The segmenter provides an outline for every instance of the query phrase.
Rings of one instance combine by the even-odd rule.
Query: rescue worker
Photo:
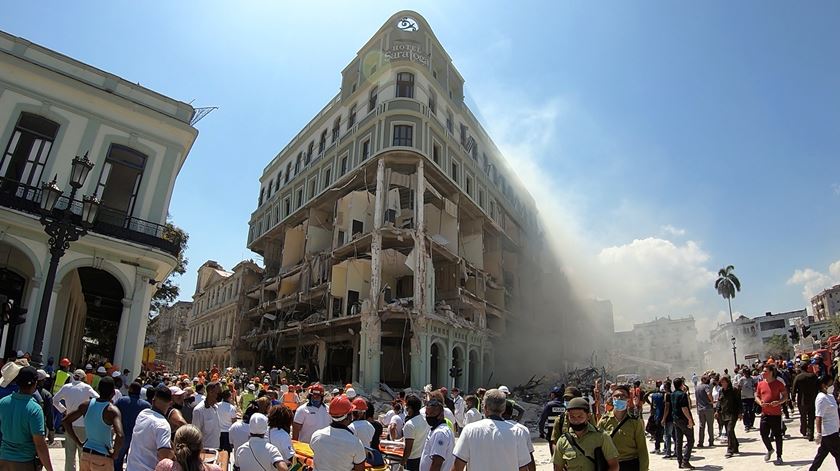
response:
[[[330,416],[323,401],[324,395],[324,387],[317,383],[309,387],[309,402],[304,406],[298,407],[294,417],[292,438],[305,443],[309,443],[314,432],[330,425]]]
[[[295,412],[299,406],[298,397],[297,393],[295,392],[296,388],[293,386],[287,386],[285,391],[283,393],[281,399],[282,404],[289,408],[293,412]]]
[[[567,412],[561,396],[562,392],[560,388],[555,386],[551,390],[549,394],[549,400],[545,405],[538,423],[538,429],[540,438],[549,439],[556,420]],[[553,442],[549,441],[549,449],[551,455],[554,451]]]
[[[588,402],[580,397],[575,397],[567,403],[566,414],[571,432],[565,432],[560,435],[556,443],[556,449],[552,460],[555,471],[593,471],[597,470],[596,463],[595,449],[600,447],[607,463],[609,471],[619,471],[618,451],[609,435],[600,431],[590,423],[590,408]]]
[[[363,444],[349,429],[352,418],[351,413],[354,408],[347,396],[341,396],[331,401],[329,416],[331,420],[330,425],[316,431],[312,434],[310,444],[314,457],[314,471],[328,471],[342,469],[352,469],[352,471],[363,471],[365,467],[366,453]],[[321,388],[321,398],[323,395],[323,388]],[[310,406],[299,408],[303,410]],[[293,426],[298,427],[297,422]]]
[[[366,418],[368,406],[367,401],[361,397],[357,397],[352,400],[353,409],[351,413],[353,420],[349,425],[349,429],[355,436],[359,438],[362,443],[366,448],[371,447],[375,434],[375,430],[372,424]]]
[[[639,418],[629,413],[631,396],[631,387],[624,385],[618,385],[612,394],[613,410],[603,415],[598,423],[597,428],[609,435],[618,453],[619,469],[623,471],[649,471],[649,459],[643,421]]]
[[[72,374],[70,370],[71,364],[70,360],[67,358],[62,358],[59,363],[59,369],[55,372],[52,385],[52,394],[55,395],[62,386],[66,383],[70,381]]]
[[[556,444],[559,437],[570,430],[568,420],[568,402],[575,398],[582,398],[582,393],[578,388],[569,386],[565,389],[563,397],[567,407],[567,411],[556,420],[553,426],[549,442],[552,445]],[[597,423],[593,414],[589,414],[588,418],[591,425],[595,426]]]

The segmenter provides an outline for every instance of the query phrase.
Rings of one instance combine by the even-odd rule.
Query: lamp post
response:
[[[82,187],[90,171],[94,165],[88,158],[87,153],[82,157],[76,156],[72,161],[70,183],[71,189],[66,209],[55,208],[63,193],[56,183],[57,175],[51,182],[42,184],[40,207],[41,216],[40,221],[49,237],[50,263],[42,294],[32,351],[34,363],[42,365],[44,336],[50,303],[58,265],[60,260],[72,242],[87,234],[88,229],[92,228],[99,206],[99,200],[94,196],[83,196],[81,216],[72,212],[77,190]]]
[[[736,349],[736,338],[733,336],[731,339],[734,362],[735,367],[737,370],[738,366],[737,356]]]

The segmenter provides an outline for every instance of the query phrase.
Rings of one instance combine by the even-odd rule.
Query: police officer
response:
[[[596,471],[596,448],[601,449],[609,471],[619,471],[618,451],[609,435],[600,431],[589,422],[590,418],[589,405],[585,399],[577,397],[570,400],[567,405],[566,413],[570,430],[560,435],[558,439],[552,461],[555,471]]]
[[[556,386],[549,392],[549,400],[545,405],[538,423],[539,437],[545,439],[549,439],[553,430],[554,424],[557,419],[565,414],[566,410],[564,402],[561,396],[562,390]],[[549,449],[551,454],[553,454],[554,448],[553,443],[549,441]]]
[[[564,433],[569,431],[568,414],[568,409],[564,414],[560,415],[553,425],[549,442],[550,446],[554,446],[557,442],[558,438]],[[582,393],[577,387],[567,387],[563,395],[564,402],[568,405],[568,402],[575,398],[582,398]],[[593,414],[589,414],[589,423],[595,426],[597,422],[596,422]],[[588,405],[588,401],[584,400]]]

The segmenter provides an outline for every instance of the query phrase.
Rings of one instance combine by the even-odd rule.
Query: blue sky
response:
[[[0,23],[2,29],[196,106],[221,107],[198,124],[200,135],[178,179],[170,210],[176,222],[190,232],[190,273],[180,279],[185,299],[194,291],[194,268],[211,258],[228,267],[252,255],[245,247],[248,217],[255,208],[262,168],[338,90],[341,71],[370,36],[399,8],[415,9],[428,20],[467,81],[467,99],[535,196],[576,285],[584,295],[613,299],[619,329],[661,315],[694,315],[702,332],[724,317],[725,302],[714,293],[711,282],[719,266],[734,264],[745,288],[732,303],[735,310],[751,315],[805,307],[805,295],[840,281],[840,32],[840,4],[833,2],[786,3],[778,2],[609,2],[519,2],[513,11],[509,2],[182,2],[13,2],[5,7]]]

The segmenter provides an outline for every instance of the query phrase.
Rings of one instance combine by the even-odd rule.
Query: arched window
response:
[[[41,182],[42,173],[53,143],[59,129],[59,124],[37,115],[29,113],[21,113],[16,126],[0,163],[0,175],[8,180],[31,186],[38,186]]]
[[[399,97],[409,98],[413,98],[414,84],[414,75],[410,73],[406,72],[401,72],[397,74],[396,96]]]
[[[101,199],[101,205],[98,218],[101,222],[126,227],[133,212],[147,158],[147,156],[131,148],[113,143],[110,148],[97,185],[96,194]]]

